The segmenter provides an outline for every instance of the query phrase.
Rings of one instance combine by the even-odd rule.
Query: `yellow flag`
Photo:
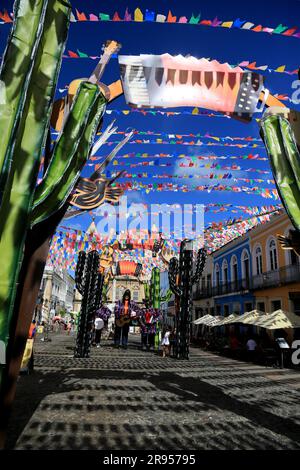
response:
[[[276,70],[275,68],[275,72],[284,72],[285,71],[285,67],[287,66],[283,65],[281,66],[279,66]]]
[[[143,15],[142,11],[138,8],[137,7],[134,13],[134,21],[141,22],[143,21]]]
[[[231,21],[227,22],[223,22],[221,26],[223,27],[230,28],[232,27],[233,23],[234,22]]]
[[[194,108],[192,111],[192,114],[195,115],[199,114],[199,109],[198,108]]]

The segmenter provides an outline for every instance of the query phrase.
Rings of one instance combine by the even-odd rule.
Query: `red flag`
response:
[[[1,13],[0,11],[0,19],[4,21],[6,23],[12,23],[13,21],[11,17],[9,15],[7,11],[8,10],[4,10],[4,13]]]
[[[168,16],[167,18],[167,22],[170,23],[176,23],[176,21],[177,17],[172,15],[171,11],[169,10]]]
[[[84,13],[80,13],[76,8],[76,13],[78,21],[87,21],[87,18],[85,14]]]
[[[79,58],[78,54],[73,52],[74,51],[68,51],[69,57],[74,58]]]

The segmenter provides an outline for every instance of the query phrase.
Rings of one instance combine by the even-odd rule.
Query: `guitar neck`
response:
[[[89,79],[90,82],[94,84],[96,84],[101,78],[104,72],[105,68],[111,57],[113,53],[113,51],[110,53],[105,52],[101,57],[99,62],[93,72]]]

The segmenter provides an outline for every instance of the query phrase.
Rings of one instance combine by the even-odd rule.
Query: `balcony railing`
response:
[[[265,272],[247,279],[239,279],[233,282],[225,283],[221,283],[217,286],[207,287],[204,289],[197,288],[193,294],[193,299],[196,300],[224,295],[234,293],[256,290],[273,287],[277,287],[291,283],[298,282],[300,283],[300,264],[296,264],[285,266],[277,270]]]

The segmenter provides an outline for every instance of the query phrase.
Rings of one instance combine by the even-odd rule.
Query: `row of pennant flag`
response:
[[[237,205],[229,203],[209,203],[199,208],[195,207],[189,209],[187,204],[185,205],[184,212],[186,214],[194,214],[203,212],[206,213],[213,212],[211,213],[229,212],[229,211],[236,214],[241,213],[253,216],[257,215],[273,213],[283,209],[281,204],[264,206],[253,206]],[[149,213],[147,204],[139,203],[136,212],[133,206],[130,211],[130,216],[135,217],[140,216],[140,218],[155,216],[158,216],[162,213],[167,215],[170,211],[174,214],[178,213],[182,215],[182,207],[175,204],[164,204],[164,210],[159,212],[152,211]],[[108,213],[106,209],[102,211],[101,207],[94,211],[89,211],[89,214],[93,217],[105,215],[106,218],[119,218],[119,213]],[[230,219],[226,221],[218,223],[218,228],[221,223],[222,227],[236,222],[236,219],[232,220]],[[214,221],[206,227],[207,230],[214,226]],[[141,207],[143,207],[143,210],[141,214]]]
[[[122,174],[122,178],[135,179],[199,179],[222,180],[231,180],[234,182],[242,181],[250,184],[259,183],[272,184],[273,186],[276,182],[272,179],[250,178],[237,177],[230,173],[225,173],[191,174],[162,173],[158,174],[149,173],[145,172],[139,173],[130,173],[126,172]],[[102,177],[113,178],[118,174],[108,171],[106,173],[101,175]]]
[[[201,164],[197,162],[193,161],[187,159],[186,162],[180,162],[178,166],[181,168],[201,168],[218,170],[241,171],[249,172],[253,172],[261,174],[271,174],[271,171],[254,168],[243,168],[238,165],[223,165],[215,163],[211,163]],[[155,166],[164,167],[173,167],[175,163],[162,163],[162,161],[158,159],[154,160],[150,160],[136,163],[126,162],[120,162],[117,160],[113,160],[112,166],[123,166],[132,168],[145,167],[151,167]],[[99,168],[100,164],[88,163],[87,165],[95,168],[96,171]],[[190,174],[184,177],[194,177]],[[201,177],[196,175],[195,177]]]
[[[87,251],[92,249],[96,249],[101,253],[106,246],[113,243],[117,239],[115,235],[102,237],[97,233],[86,233],[81,230],[66,228],[63,230],[58,230],[53,236],[48,259],[47,264],[58,266],[63,269],[75,270],[78,256],[78,252],[82,250]],[[233,221],[227,226],[223,223],[214,223],[205,230],[204,241],[205,246],[209,253],[214,251],[236,238],[240,237],[259,224],[263,224],[270,220],[270,217],[279,209],[274,206],[275,210],[268,213],[257,214],[244,220]],[[114,249],[114,262],[126,259],[134,259],[143,265],[143,275],[150,278],[151,273],[151,269],[155,266],[162,270],[167,269],[159,256],[153,257],[151,251],[142,248],[138,248],[124,252]],[[178,252],[180,245],[180,240],[170,239],[165,242],[168,248]]]
[[[289,75],[298,75],[298,68],[292,70],[288,70],[286,64],[281,65],[274,68],[268,65],[257,65],[256,61],[244,60],[236,64],[231,64],[231,67],[237,67],[237,66],[245,68],[249,70],[256,71],[273,73],[283,73]],[[84,59],[99,60],[101,56],[94,55],[90,55],[85,52],[81,51],[78,48],[76,51],[68,50],[67,53],[63,55],[63,59]],[[117,55],[114,55],[113,58],[117,58]]]
[[[257,33],[265,33],[281,35],[288,37],[300,38],[300,29],[296,26],[288,26],[280,24],[275,27],[265,26],[259,24],[255,24],[248,20],[243,20],[239,18],[225,21],[221,20],[216,17],[212,20],[206,19],[201,19],[201,14],[195,15],[193,13],[185,16],[179,16],[173,13],[169,10],[167,14],[157,13],[152,10],[146,8],[144,12],[138,7],[130,13],[127,7],[123,15],[116,11],[112,14],[102,12],[98,14],[81,12],[76,9],[74,13],[72,11],[70,20],[74,23],[81,22],[97,22],[101,21],[126,22],[144,22],[171,23],[195,25],[214,27],[219,27],[229,29],[238,29],[250,31]],[[11,23],[13,16],[6,11],[0,13],[0,21],[3,23]]]
[[[193,146],[191,145],[198,146],[224,146],[228,147],[249,148],[265,148],[263,144],[254,143],[248,142],[243,144],[239,143],[228,143],[220,142],[213,141],[205,142],[199,139],[197,140],[189,140],[185,141],[181,139],[174,139],[166,140],[159,138],[154,139],[148,138],[150,139],[131,139],[128,143],[128,145],[133,145],[137,144],[146,145],[150,144],[167,145],[184,145]],[[121,141],[117,140],[115,141],[104,142],[102,145],[112,146],[113,145],[118,145]]]
[[[245,141],[252,142],[254,141],[261,142],[261,138],[257,137],[249,136],[217,136],[213,135],[208,132],[204,134],[200,133],[179,134],[177,133],[175,134],[163,132],[158,132],[147,130],[149,131],[144,131],[132,130],[133,135],[160,136],[171,139],[181,139],[185,137],[202,138],[207,138],[222,142],[225,141]],[[111,135],[127,135],[129,131],[127,130],[125,131],[116,131]],[[104,133],[100,132],[96,135],[101,135]]]
[[[267,161],[268,157],[264,157],[258,154],[254,154],[234,155],[223,155],[219,156],[213,155],[187,155],[184,153],[159,153],[153,154],[136,152],[131,152],[126,154],[120,155],[118,157],[118,161],[121,159],[141,158],[142,159],[146,158],[165,159],[165,158],[170,159],[178,158],[179,159],[185,159],[191,162],[196,163],[197,160],[221,160],[234,159],[248,160]],[[88,159],[91,161],[103,160],[103,156],[92,156]]]
[[[166,191],[175,192],[184,192],[186,193],[194,191],[208,192],[209,193],[217,191],[218,192],[227,192],[242,193],[252,195],[257,195],[265,198],[279,200],[278,190],[255,186],[253,187],[218,184],[212,185],[181,184],[175,183],[143,183],[139,181],[130,182],[114,183],[113,182],[112,187],[118,187],[125,191],[144,191],[148,194],[153,191],[162,192]]]

